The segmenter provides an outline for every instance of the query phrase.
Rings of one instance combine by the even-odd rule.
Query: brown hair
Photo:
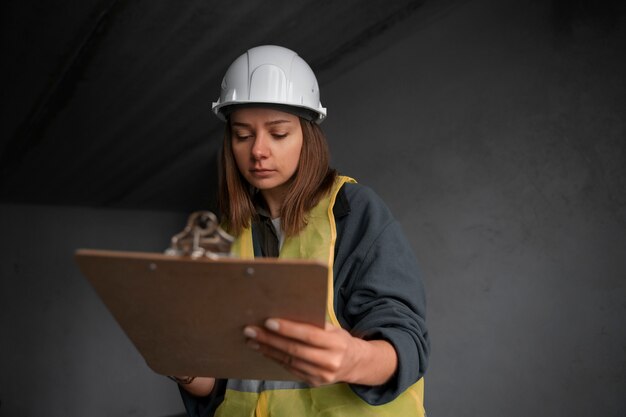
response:
[[[329,151],[325,136],[320,127],[314,122],[308,121],[300,117],[300,124],[302,129],[303,141],[298,167],[293,177],[286,197],[280,210],[281,226],[287,236],[293,236],[302,230],[306,225],[308,213],[331,188],[337,174],[335,170],[329,167]],[[230,123],[226,123],[226,127],[221,154],[221,163],[219,181],[219,193],[218,198],[223,220],[227,229],[231,234],[239,235],[243,229],[250,226],[250,221],[258,217],[252,200],[256,191],[244,178],[237,167],[233,154],[231,142],[231,130]]]

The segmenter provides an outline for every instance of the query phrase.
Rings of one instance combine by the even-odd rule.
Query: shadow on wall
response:
[[[575,1],[567,0],[552,0],[551,5],[551,17],[553,28],[557,34],[565,36],[574,34],[577,30],[591,29],[599,33],[614,34],[618,27],[619,21],[619,0],[579,0]]]

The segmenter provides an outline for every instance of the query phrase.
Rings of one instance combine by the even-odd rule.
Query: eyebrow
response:
[[[274,120],[264,123],[265,126],[269,126],[281,124],[286,123],[290,123],[292,122],[288,120],[278,119],[279,120]],[[246,123],[233,121],[232,123],[231,121],[231,126],[236,127],[234,126],[241,127],[251,127],[251,125]]]

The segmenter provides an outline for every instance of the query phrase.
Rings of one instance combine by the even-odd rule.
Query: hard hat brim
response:
[[[281,111],[295,115],[309,121],[313,121],[319,124],[326,118],[326,108],[314,109],[304,106],[297,106],[289,104],[282,104],[270,102],[256,102],[243,101],[233,102],[231,101],[226,103],[212,102],[212,111],[223,121],[227,121],[230,115],[234,111],[241,108],[254,108],[258,107],[265,108],[269,108]]]

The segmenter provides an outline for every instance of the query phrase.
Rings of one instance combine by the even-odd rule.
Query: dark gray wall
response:
[[[12,417],[35,416],[65,417],[74,416],[169,416],[182,413],[183,407],[175,383],[151,371],[74,264],[73,253],[78,248],[94,248],[145,251],[163,251],[169,244],[169,237],[184,227],[186,216],[164,212],[126,211],[54,207],[0,205],[0,258],[0,372],[0,416]]]
[[[599,15],[574,9],[569,32],[549,1],[467,1],[423,26],[421,21],[407,22],[405,39],[330,83],[321,91],[330,116],[325,124],[337,167],[378,191],[402,223],[420,259],[428,294],[428,318],[432,339],[432,359],[426,379],[426,408],[431,416],[626,416],[626,328],[623,324],[626,309],[626,37],[624,14]],[[619,19],[612,31],[611,18]]]
[[[626,412],[623,395],[626,390],[626,333],[622,324],[626,307],[626,96],[624,52],[626,47],[624,14],[587,11],[558,12],[561,2],[476,0],[465,2],[424,21],[418,16],[394,29],[404,40],[383,50],[374,42],[372,58],[322,87],[323,102],[330,110],[325,124],[337,168],[375,189],[385,199],[405,229],[421,262],[428,295],[433,354],[426,380],[426,406],[431,416],[623,416]],[[73,249],[83,246],[160,251],[185,218],[177,214],[0,205],[1,254],[0,321],[3,331],[0,346],[0,415],[15,416],[68,416],[91,415],[165,416],[182,410],[174,387],[146,367],[76,270],[71,259]]]

